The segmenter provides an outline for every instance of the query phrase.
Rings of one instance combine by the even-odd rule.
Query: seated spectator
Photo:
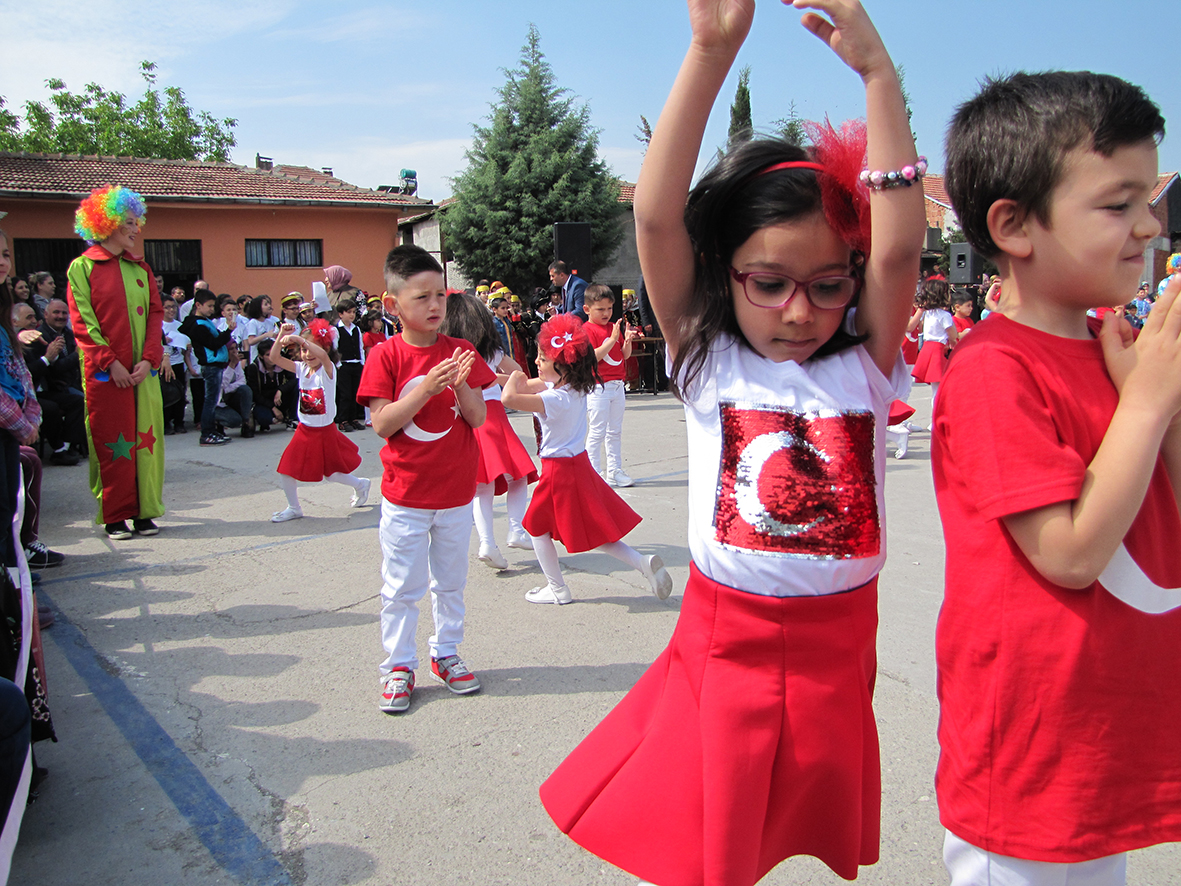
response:
[[[297,400],[297,389],[295,376],[279,368],[270,360],[268,350],[260,348],[259,356],[246,370],[247,378],[253,393],[255,423],[259,432],[268,432],[272,423],[286,424],[290,427],[294,425]]]
[[[222,376],[221,395],[215,411],[215,419],[219,425],[232,428],[241,426],[241,437],[246,438],[254,437],[253,393],[247,382],[243,364],[237,346],[231,341],[228,346],[228,362]]]
[[[51,449],[50,462],[56,465],[74,466],[81,461],[76,449],[84,445],[84,423],[85,401],[81,393],[69,387],[70,374],[68,360],[63,355],[66,344],[65,336],[51,332],[53,339],[47,345],[44,334],[37,326],[36,316],[27,304],[16,303],[12,310],[13,324],[23,348],[25,362],[32,377],[36,395],[42,411],[41,431]],[[55,376],[54,369],[57,364],[63,368]],[[56,300],[50,304],[64,304]]]

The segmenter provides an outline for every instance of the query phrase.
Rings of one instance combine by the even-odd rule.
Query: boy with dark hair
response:
[[[430,590],[436,631],[429,641],[433,675],[457,695],[478,692],[481,684],[456,653],[463,636],[464,600],[479,451],[473,428],[483,424],[486,412],[481,389],[495,382],[495,376],[469,342],[437,333],[446,313],[446,292],[440,264],[420,246],[402,245],[390,251],[385,264],[386,308],[400,317],[403,332],[374,347],[363,370],[357,400],[369,407],[374,430],[388,442],[380,452],[384,468],[379,536],[383,554],[381,628],[386,657],[379,669],[381,684],[380,709],[388,714],[407,710],[415,680],[418,601]]]
[[[1004,280],[1004,310],[979,323],[954,353],[934,411],[932,461],[947,551],[945,598],[937,629],[941,753],[936,778],[941,821],[947,829],[943,853],[954,885],[1075,883],[1108,886],[1125,883],[1127,851],[1181,838],[1181,769],[1178,765],[1181,656],[1181,517],[1177,511],[1181,472],[1181,279],[1174,280],[1137,341],[1115,315],[1089,324],[1087,309],[1118,303],[1135,287],[1143,268],[1143,251],[1161,229],[1147,202],[1157,180],[1156,145],[1165,127],[1159,111],[1140,89],[1111,76],[1057,72],[992,80],[956,113],[947,138],[947,190],[970,244],[995,261]],[[980,380],[988,380],[989,397],[980,398]]]
[[[356,397],[365,361],[361,327],[357,324],[358,304],[352,297],[341,297],[336,306],[338,339],[337,345],[340,361],[337,370],[337,423],[340,430],[346,432],[365,429],[363,409],[358,405]]]
[[[194,294],[192,311],[180,326],[180,331],[190,338],[204,381],[204,397],[200,419],[201,432],[200,445],[222,445],[229,442],[228,437],[215,431],[215,411],[220,397],[223,372],[228,364],[228,344],[236,327],[236,316],[232,314],[224,319],[227,328],[219,329],[214,319],[218,297],[207,289],[197,289]]]
[[[593,283],[586,288],[585,305],[589,320],[583,325],[594,350],[601,381],[587,397],[588,427],[586,445],[591,466],[612,486],[629,487],[635,483],[622,467],[621,433],[625,407],[626,360],[631,356],[634,333],[623,318],[613,324],[612,319],[616,294],[605,284]],[[605,440],[607,470],[603,470],[602,449]]]
[[[957,340],[974,327],[974,322],[971,317],[975,304],[975,297],[972,289],[963,289],[957,290],[953,289],[951,293],[952,317],[957,333]]]

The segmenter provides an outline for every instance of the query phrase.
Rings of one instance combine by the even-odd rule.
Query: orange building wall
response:
[[[322,239],[324,266],[339,264],[353,271],[352,284],[371,293],[384,291],[382,268],[386,254],[397,242],[397,210],[388,208],[360,209],[280,206],[148,203],[147,222],[140,237],[155,240],[202,240],[203,275],[215,292],[280,295],[296,289],[311,298],[311,282],[323,280],[323,274],[316,268],[246,269],[245,262],[245,239]],[[31,200],[0,200],[0,210],[10,213],[0,223],[12,238],[73,238],[74,202]],[[20,274],[43,270],[19,268]]]

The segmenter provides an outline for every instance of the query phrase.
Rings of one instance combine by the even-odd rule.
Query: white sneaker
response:
[[[902,423],[902,427],[909,432],[925,432],[927,429],[917,423],[907,420]]]
[[[301,518],[304,516],[301,510],[289,506],[283,510],[274,513],[271,518],[271,522],[276,523],[282,523]]]
[[[649,582],[653,593],[659,600],[666,600],[672,591],[672,577],[664,567],[661,557],[652,555],[643,559],[642,572]]]
[[[361,481],[362,484],[360,488],[354,490],[350,503],[350,507],[357,508],[366,504],[371,487],[371,480],[363,477]]]
[[[632,487],[634,483],[633,479],[622,470],[617,470],[611,474],[609,480],[610,484],[616,487]]]
[[[509,564],[500,551],[495,545],[481,545],[479,549],[478,559],[492,567],[499,570],[503,570],[508,568]]]
[[[510,531],[507,541],[507,547],[512,548],[532,551],[533,547],[531,538],[524,530],[518,531]]]
[[[525,597],[528,602],[537,603],[550,603],[564,605],[573,602],[572,595],[568,587],[564,585],[557,589],[552,588],[548,585],[535,588],[527,592]]]

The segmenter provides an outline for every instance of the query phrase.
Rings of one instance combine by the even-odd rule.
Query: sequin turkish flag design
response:
[[[308,415],[326,415],[325,398],[324,392],[322,388],[316,388],[314,389],[301,389],[299,393],[299,411]]]
[[[722,402],[721,409],[722,451],[714,522],[718,542],[735,548],[777,555],[832,559],[875,557],[880,549],[880,525],[876,499],[873,457],[875,420],[872,412],[856,411],[816,415]]]

